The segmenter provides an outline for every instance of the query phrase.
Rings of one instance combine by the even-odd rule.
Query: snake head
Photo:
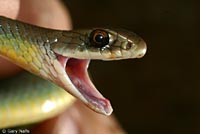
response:
[[[79,59],[90,59],[109,60],[117,60],[135,58],[140,58],[144,56],[147,50],[146,43],[143,41],[144,40],[134,33],[123,29],[114,30],[108,29],[103,29],[97,28],[95,29],[85,29],[81,30],[65,31],[63,32],[61,37],[57,40],[60,40],[52,46],[53,51],[59,54],[64,56],[71,57]]]
[[[75,30],[71,31],[63,31],[61,36],[55,42],[50,45],[51,49],[56,55],[57,60],[54,63],[55,69],[58,73],[57,83],[67,91],[79,99],[92,109],[98,112],[106,115],[110,115],[113,112],[110,102],[105,98],[103,96],[96,88],[91,81],[88,75],[87,69],[91,59],[106,60],[116,60],[134,58],[139,58],[143,56],[146,52],[146,44],[140,37],[133,33],[128,31],[122,30],[117,31],[109,29],[102,29],[98,28],[96,29]]]

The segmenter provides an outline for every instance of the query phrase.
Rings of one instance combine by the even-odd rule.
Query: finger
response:
[[[65,111],[56,117],[55,117],[44,122],[34,128],[34,129],[30,132],[35,133],[39,132],[47,134],[122,134],[126,133],[124,131],[117,122],[115,118],[112,115],[108,117],[108,116],[101,115],[89,109],[83,104],[78,101]]]
[[[42,3],[41,0],[28,1],[26,0],[21,0],[20,4],[20,8],[18,16],[18,19],[32,24],[37,25],[44,27],[58,29],[62,29],[62,30],[66,29],[67,30],[71,29],[72,25],[71,20],[69,13],[69,12],[60,1],[56,0],[42,0]]]

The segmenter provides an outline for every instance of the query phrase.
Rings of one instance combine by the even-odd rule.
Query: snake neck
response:
[[[56,59],[56,55],[52,52],[50,48],[50,44],[54,42],[60,34],[60,32],[55,30],[47,29],[38,27],[34,27],[30,25],[21,22],[17,22],[10,19],[0,18],[0,56],[16,64],[24,69],[37,75],[39,75],[46,79],[53,80],[55,75],[55,70],[52,66],[52,62]],[[48,77],[51,76],[53,77]]]

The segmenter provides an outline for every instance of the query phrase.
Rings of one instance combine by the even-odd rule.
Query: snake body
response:
[[[100,94],[90,80],[87,72],[87,68],[91,59],[104,60],[116,60],[132,58],[140,58],[146,53],[146,44],[140,37],[133,33],[125,30],[100,28],[85,29],[68,31],[49,29],[36,26],[1,16],[0,19],[0,56],[7,59],[23,68],[32,74],[26,72],[18,75],[12,78],[5,79],[0,81],[1,85],[0,90],[0,128],[3,128],[37,122],[52,117],[66,109],[77,97],[79,99],[89,107],[95,111],[106,115],[110,115],[112,111],[112,108],[109,101]]]

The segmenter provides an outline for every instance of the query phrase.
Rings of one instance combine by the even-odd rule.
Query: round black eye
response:
[[[92,31],[89,38],[91,44],[95,47],[103,47],[109,44],[109,36],[107,32],[103,30],[98,29],[93,31]]]

